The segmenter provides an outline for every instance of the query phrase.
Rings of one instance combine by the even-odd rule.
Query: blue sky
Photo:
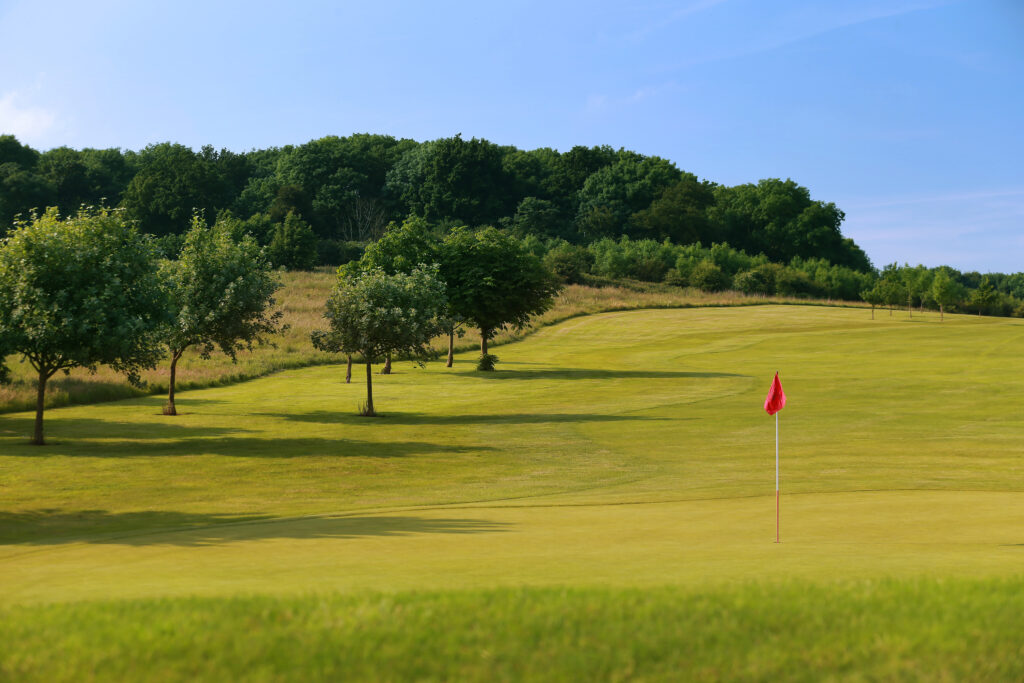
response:
[[[0,2],[0,129],[36,147],[140,147],[165,140],[241,150],[298,143],[326,135],[374,132],[424,140],[460,133],[525,148],[607,144],[665,157],[697,175],[726,185],[787,176],[810,188],[813,197],[836,202],[848,215],[842,230],[864,247],[878,266],[895,260],[980,270],[1024,271],[1024,0],[687,0],[680,2],[350,2],[57,2]]]

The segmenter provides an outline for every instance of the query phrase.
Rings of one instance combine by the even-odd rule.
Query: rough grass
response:
[[[649,590],[514,589],[414,594],[154,600],[0,609],[0,679],[34,681],[137,680],[154,681],[181,680],[513,681],[734,680],[1021,680],[1024,676],[1024,646],[1019,636],[1024,607],[1024,581],[952,581],[916,580],[804,585],[793,582],[743,585],[703,593],[674,587]]]
[[[338,362],[337,356],[317,351],[310,342],[310,332],[323,326],[322,310],[336,278],[332,270],[323,269],[312,272],[281,272],[282,288],[277,295],[278,308],[284,312],[283,322],[289,325],[289,331],[273,340],[272,344],[239,354],[237,363],[218,353],[203,361],[194,350],[187,351],[177,366],[177,390],[185,390],[224,385],[259,377],[281,370]],[[750,296],[735,292],[708,293],[692,288],[682,289],[665,285],[635,282],[612,283],[595,281],[599,286],[570,285],[561,291],[553,308],[523,329],[503,331],[491,344],[496,346],[520,339],[538,329],[573,317],[607,311],[653,308],[753,305],[769,303],[832,303]],[[166,362],[155,369],[143,373],[144,389],[134,388],[109,367],[100,367],[94,375],[82,369],[56,376],[47,385],[46,407],[95,403],[151,394],[167,394],[170,369]],[[12,370],[12,384],[0,386],[0,413],[34,410],[36,399],[36,379],[30,365],[13,356],[7,361]],[[457,351],[478,350],[480,343],[478,330],[466,329],[456,343]],[[433,344],[439,355],[447,350],[447,339],[439,339]]]

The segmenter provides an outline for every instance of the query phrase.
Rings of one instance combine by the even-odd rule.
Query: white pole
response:
[[[780,542],[779,539],[779,500],[780,496],[779,483],[779,430],[778,432],[779,416],[777,411],[776,413],[776,483],[777,505],[777,536],[776,543]]]

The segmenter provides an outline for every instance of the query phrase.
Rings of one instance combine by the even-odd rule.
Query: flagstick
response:
[[[779,506],[779,499],[780,495],[779,490],[779,438],[778,427],[779,417],[777,412],[775,416],[776,418],[776,483],[777,505],[777,536],[776,543],[780,543],[779,536],[779,521],[780,517]]]

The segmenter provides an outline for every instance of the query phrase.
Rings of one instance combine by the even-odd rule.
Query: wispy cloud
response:
[[[665,17],[641,27],[627,34],[625,39],[633,41],[643,39],[656,32],[690,16],[704,11],[729,0],[697,0],[674,10]]]
[[[964,0],[915,0],[904,2],[871,2],[866,6],[836,9],[836,5],[816,2],[805,5],[797,14],[777,17],[772,26],[756,26],[749,36],[734,41],[740,45],[734,48],[726,47],[719,51],[706,53],[684,62],[673,65],[673,69],[686,68],[715,62],[748,57],[772,51],[835,31],[867,23],[957,4]]]
[[[0,96],[0,134],[13,134],[23,142],[34,145],[39,145],[54,128],[58,120],[56,114],[48,109],[28,103],[24,95],[16,91],[9,91]]]

